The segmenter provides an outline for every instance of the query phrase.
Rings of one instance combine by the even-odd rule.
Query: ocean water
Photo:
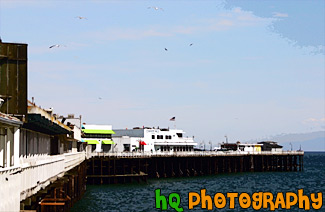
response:
[[[206,189],[206,194],[211,196],[213,202],[213,198],[216,193],[222,193],[225,195],[230,192],[236,192],[240,194],[245,192],[251,195],[256,192],[271,192],[274,196],[274,203],[278,192],[293,192],[297,194],[297,189],[303,189],[304,195],[308,195],[310,200],[310,193],[315,193],[322,192],[323,204],[321,210],[314,210],[311,204],[311,211],[325,211],[324,201],[325,185],[325,152],[306,152],[304,158],[304,172],[278,172],[238,173],[222,174],[211,176],[204,176],[184,178],[155,179],[150,180],[146,183],[136,184],[108,185],[88,185],[87,190],[82,199],[75,204],[71,211],[76,212],[84,211],[87,212],[121,211],[148,212],[163,211],[160,209],[156,209],[155,192],[156,189],[161,189],[161,194],[166,196],[167,201],[169,193],[178,193],[181,201],[179,205],[185,211],[209,211],[205,208],[201,209],[201,202],[191,210],[189,210],[188,205],[189,200],[188,193],[193,192],[200,193],[200,189]],[[237,197],[235,201],[234,209],[229,209],[229,202],[227,198],[227,206],[220,210],[213,205],[213,211],[256,211],[251,207],[246,209],[242,209],[239,204]],[[299,209],[297,204],[289,209],[275,209],[275,211],[306,211],[303,209]],[[177,211],[169,205],[167,211]],[[257,211],[270,211],[269,208],[265,209],[262,208]],[[173,201],[177,201],[174,197]]]

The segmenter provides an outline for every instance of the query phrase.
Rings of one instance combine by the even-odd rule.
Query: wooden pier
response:
[[[135,182],[146,181],[148,176],[148,172],[149,162],[151,158],[147,157],[137,157],[133,158],[117,157],[96,156],[90,158],[87,163],[88,166],[87,171],[87,183],[92,184],[113,184],[120,183]]]
[[[150,178],[185,177],[204,175],[213,175],[221,173],[252,172],[282,172],[303,171],[303,152],[291,152],[258,152],[254,153],[236,152],[189,152],[167,153],[100,153],[92,154],[88,160],[87,165],[87,183],[92,184],[109,184],[146,181]]]
[[[53,182],[48,186],[29,198],[21,202],[21,205],[24,209],[21,211],[28,211],[49,212],[53,211],[58,212],[63,211],[61,212],[68,211],[72,207],[74,203],[81,199],[83,195],[86,190],[86,162],[84,162],[79,165],[71,170],[64,176],[58,179],[53,179]]]

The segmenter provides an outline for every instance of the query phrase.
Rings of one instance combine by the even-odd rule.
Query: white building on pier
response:
[[[150,152],[172,152],[193,151],[193,147],[198,144],[194,142],[194,137],[184,137],[185,131],[177,129],[173,129],[163,128],[165,129],[146,128],[142,128],[126,129],[114,129],[115,133],[112,138],[116,145],[116,152],[131,152],[135,151]]]
[[[84,124],[83,126],[82,124],[82,133],[83,133],[82,137],[82,141],[87,143],[89,147],[86,151],[93,152],[113,152],[114,144],[112,140],[112,134],[116,134],[115,133],[112,129],[112,125],[88,125]]]

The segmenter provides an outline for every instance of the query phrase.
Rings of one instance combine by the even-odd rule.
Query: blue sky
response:
[[[128,128],[143,126],[177,127],[185,130],[188,136],[195,136],[198,142],[203,140],[218,143],[224,140],[226,134],[231,141],[265,138],[282,133],[301,133],[325,130],[325,122],[325,2],[320,0],[308,1],[162,1],[157,0],[143,1],[99,1],[95,0],[73,1],[28,1],[0,0],[0,35],[4,42],[28,43],[28,62],[29,98],[34,97],[37,104],[45,108],[54,107],[55,112],[65,115],[69,113],[82,114],[84,122],[94,124],[112,124],[114,128]],[[58,48],[48,48],[55,44],[65,45]],[[173,116],[177,117],[175,123],[168,120]],[[77,19],[77,15],[88,19]],[[164,8],[156,10],[148,7]]]

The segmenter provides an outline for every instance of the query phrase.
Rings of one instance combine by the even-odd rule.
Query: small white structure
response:
[[[19,153],[20,127],[23,123],[18,119],[13,117],[6,114],[0,113],[0,169],[16,166],[16,167],[20,165],[19,157]]]
[[[264,145],[260,144],[249,144],[239,143],[238,145],[238,149],[239,151],[250,152],[261,152],[262,150],[262,146]]]
[[[71,143],[71,148],[69,148],[69,152],[76,153],[74,152],[83,151],[84,149],[84,145],[81,145],[85,143],[81,142],[82,138],[81,137],[81,129],[75,125],[70,124],[69,127],[72,131],[72,134],[67,136],[67,140]]]
[[[152,152],[168,152],[189,151],[193,151],[193,146],[198,145],[194,141],[193,137],[184,137],[184,131],[176,129],[165,129],[143,128],[135,128],[133,129],[114,129],[115,134],[112,136],[113,140],[116,144],[116,151],[121,152],[131,152],[135,151]]]

